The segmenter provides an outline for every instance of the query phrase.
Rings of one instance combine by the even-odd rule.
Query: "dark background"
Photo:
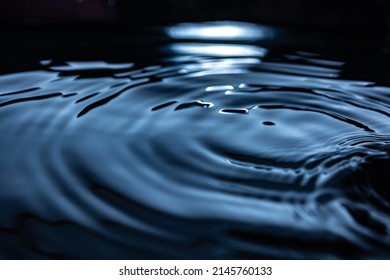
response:
[[[323,27],[373,29],[384,28],[390,23],[389,19],[390,1],[386,0],[329,1],[323,0],[158,0],[140,0],[136,1],[120,0],[0,0],[0,18],[3,23],[34,25],[52,23],[78,23],[82,22],[93,23],[97,22],[129,24],[140,23],[166,23],[184,21],[198,21],[231,20],[259,22],[277,25],[284,25],[302,27]]]

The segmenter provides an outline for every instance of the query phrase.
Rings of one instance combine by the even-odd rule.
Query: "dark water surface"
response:
[[[390,87],[381,40],[327,32],[300,32],[244,23],[218,22],[190,24],[184,23],[160,28],[130,29],[114,35],[67,33],[21,34],[8,32],[0,65],[0,258],[6,258],[136,259],[229,258],[390,258]]]

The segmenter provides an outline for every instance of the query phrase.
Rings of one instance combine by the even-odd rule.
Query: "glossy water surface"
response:
[[[31,47],[12,49],[13,44],[5,51],[0,81],[0,258],[131,258],[175,259],[220,258],[390,258],[390,252],[390,155],[390,89],[386,83],[386,77],[376,65],[377,48],[360,44],[364,39],[326,41],[319,35],[297,33],[248,23],[218,22],[193,24],[185,23],[154,29],[148,33],[111,38],[111,43],[94,41],[92,46],[70,47],[30,42]]]

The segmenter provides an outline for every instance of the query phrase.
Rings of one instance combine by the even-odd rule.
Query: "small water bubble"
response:
[[[269,121],[265,121],[261,124],[268,126],[273,126],[277,124],[274,123]]]
[[[249,112],[249,110],[245,108],[240,108],[238,109],[222,109],[218,112],[220,113],[225,114],[248,114]]]

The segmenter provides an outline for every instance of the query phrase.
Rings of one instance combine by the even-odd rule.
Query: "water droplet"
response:
[[[241,108],[239,109],[222,109],[218,112],[220,113],[227,114],[248,114],[249,112],[249,110],[245,108]]]

